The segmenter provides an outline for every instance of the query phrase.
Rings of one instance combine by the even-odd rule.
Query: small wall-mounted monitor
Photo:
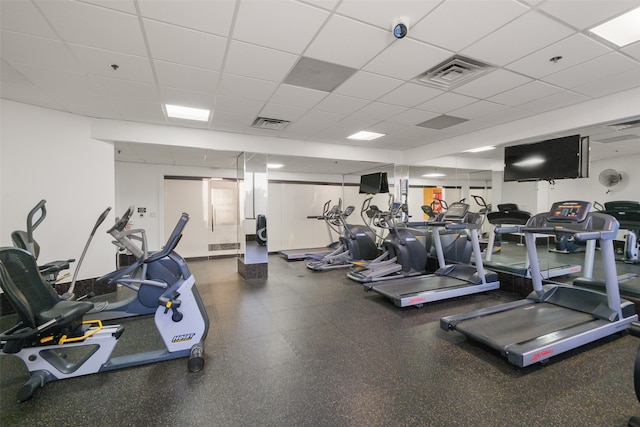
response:
[[[504,181],[522,181],[553,180],[571,178],[583,178],[588,177],[589,167],[589,138],[578,135],[552,139],[536,143],[505,147],[504,158],[505,158]]]
[[[360,181],[359,193],[365,194],[389,193],[388,181],[386,172],[379,172],[370,174],[362,175]]]

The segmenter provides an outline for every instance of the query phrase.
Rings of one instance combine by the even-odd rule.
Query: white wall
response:
[[[41,248],[39,259],[41,263],[60,259],[79,258],[91,231],[99,215],[109,206],[114,205],[114,157],[112,144],[90,138],[90,122],[88,118],[13,102],[1,100],[0,133],[0,246],[12,246],[10,235],[12,231],[19,229],[26,231],[26,215],[42,199],[46,199],[47,217],[35,232],[35,238]],[[80,270],[78,279],[95,277],[106,273],[115,268],[115,249],[105,231],[113,224],[115,214],[111,213],[102,226],[98,229]],[[72,274],[77,263],[73,263]]]

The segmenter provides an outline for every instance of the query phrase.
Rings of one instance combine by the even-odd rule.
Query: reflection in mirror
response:
[[[268,178],[267,171],[267,156],[263,154],[249,153],[243,153],[238,159],[238,180],[239,184],[238,193],[242,204],[238,205],[242,220],[242,242],[244,242],[244,252],[238,260],[238,272],[246,279],[262,279],[268,276],[267,215]]]

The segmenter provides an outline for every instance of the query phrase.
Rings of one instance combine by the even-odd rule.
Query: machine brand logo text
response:
[[[555,351],[552,349],[548,349],[537,353],[532,357],[532,361],[535,361],[543,357],[551,355]]]
[[[191,333],[187,334],[183,334],[174,336],[171,340],[172,343],[175,343],[188,341],[192,339],[195,335],[195,333]]]

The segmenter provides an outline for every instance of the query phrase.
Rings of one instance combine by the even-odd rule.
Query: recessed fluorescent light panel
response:
[[[595,27],[590,30],[589,31],[620,47],[627,45],[640,40],[640,7],[629,12]]]
[[[384,134],[378,133],[365,131],[360,131],[348,137],[348,139],[361,140],[370,141],[386,135]]]
[[[204,109],[193,108],[181,106],[166,104],[166,110],[168,118],[176,118],[189,120],[204,121],[208,121],[209,119],[210,110]]]
[[[497,147],[494,146],[485,146],[476,148],[472,149],[466,150],[463,152],[468,153],[475,153],[493,150]]]
[[[269,169],[278,169],[283,167],[284,166],[283,164],[269,163],[267,165],[268,170]]]
[[[430,173],[422,175],[422,177],[431,178],[438,177],[442,177],[446,176],[445,174],[441,173]]]

